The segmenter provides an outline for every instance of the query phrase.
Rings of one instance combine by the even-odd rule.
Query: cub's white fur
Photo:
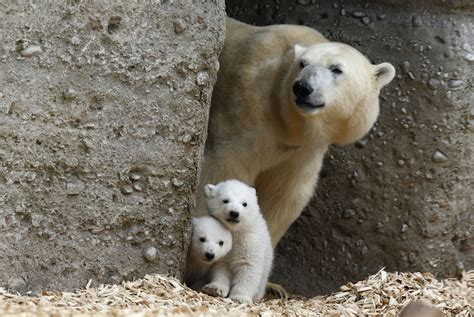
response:
[[[232,234],[224,225],[214,218],[207,216],[202,217],[192,218],[193,228],[191,243],[188,250],[186,270],[184,280],[187,285],[195,290],[200,291],[203,285],[209,283],[209,271],[212,266],[223,257],[228,254],[232,247]]]
[[[215,296],[228,297],[239,302],[248,303],[259,300],[264,296],[266,284],[272,268],[273,258],[273,250],[267,225],[260,211],[255,189],[237,180],[227,180],[216,185],[208,184],[204,189],[207,200],[207,204],[210,215],[218,219],[232,232],[233,240],[233,247],[227,256],[213,266],[210,274],[211,282],[203,287],[202,291]]]

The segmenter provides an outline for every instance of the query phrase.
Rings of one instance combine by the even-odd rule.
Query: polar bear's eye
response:
[[[205,237],[200,237],[200,241],[203,242],[207,241],[206,240]]]
[[[343,73],[343,72],[340,67],[340,65],[332,65],[329,67],[332,72],[333,73],[338,75]]]
[[[224,199],[222,202],[225,204],[229,203],[229,200],[228,199]]]
[[[306,62],[304,61],[300,61],[299,65],[302,70],[306,65]]]
[[[224,245],[224,241],[220,240],[219,243],[220,246],[223,246]]]
[[[247,207],[247,203],[245,201],[242,205],[245,207]]]

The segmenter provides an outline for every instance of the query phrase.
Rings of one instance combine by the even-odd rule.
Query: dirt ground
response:
[[[398,316],[400,310],[411,303],[421,300],[428,305],[426,309],[432,314],[426,316],[438,317],[441,312],[447,316],[471,316],[473,311],[474,287],[474,271],[464,272],[461,279],[438,280],[428,273],[391,273],[381,270],[376,274],[356,283],[349,283],[341,287],[339,291],[328,296],[320,296],[311,298],[291,297],[287,300],[275,299],[267,299],[252,305],[239,304],[230,300],[212,297],[193,291],[182,284],[176,279],[159,275],[147,275],[143,279],[131,282],[125,282],[120,285],[102,285],[97,288],[87,287],[74,293],[44,292],[39,296],[31,297],[12,294],[0,288],[0,316],[84,316],[130,316],[137,317],[171,315],[183,316],[187,315],[208,316],[220,316],[224,314],[231,316],[259,315],[266,316]],[[421,317],[421,315],[406,315],[405,316]]]

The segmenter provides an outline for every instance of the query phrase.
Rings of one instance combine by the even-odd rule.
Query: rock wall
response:
[[[218,67],[217,58],[223,44],[225,24],[224,1],[156,0],[143,2],[66,1],[61,4],[6,1],[0,5],[0,285],[18,291],[49,289],[71,290],[85,285],[91,279],[93,284],[137,278],[151,271],[181,276],[189,234],[189,212],[192,208],[207,125],[209,102]]]
[[[398,77],[381,93],[381,115],[376,125],[366,137],[353,146],[333,147],[327,155],[314,199],[278,246],[272,281],[281,283],[292,292],[308,295],[331,292],[347,281],[356,281],[376,272],[383,267],[390,271],[430,271],[442,276],[454,276],[463,269],[472,269],[474,265],[473,239],[474,225],[474,186],[473,182],[474,118],[472,81],[474,56],[474,5],[472,1],[415,1],[393,1],[389,0],[353,1],[268,0],[259,2],[226,0],[228,15],[245,22],[260,25],[284,23],[305,25],[316,28],[331,40],[348,43],[367,55],[375,63],[387,61],[398,67]]]

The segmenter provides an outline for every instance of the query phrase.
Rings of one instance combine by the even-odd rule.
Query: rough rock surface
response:
[[[183,268],[189,233],[189,212],[194,203],[192,197],[197,184],[201,155],[206,132],[209,102],[218,67],[217,58],[223,44],[225,24],[224,1],[157,0],[140,3],[114,2],[66,1],[60,4],[2,2],[0,8],[0,284],[19,291],[47,289],[71,290],[83,286],[91,279],[94,284],[142,277],[145,273],[160,272],[180,276]]]
[[[307,295],[333,291],[347,281],[356,281],[376,272],[383,266],[389,271],[429,271],[442,276],[454,276],[460,270],[474,268],[473,237],[474,186],[473,181],[474,161],[472,155],[474,148],[473,78],[474,46],[473,2],[460,0],[446,2],[435,0],[420,1],[415,8],[410,1],[375,0],[369,1],[262,1],[257,4],[253,1],[227,0],[227,10],[229,15],[245,22],[260,25],[283,23],[302,24],[316,28],[331,40],[348,43],[363,52],[375,63],[387,61],[398,67],[398,76],[381,94],[381,115],[376,125],[366,138],[351,146],[332,148],[327,156],[314,199],[278,246],[274,272],[272,280],[283,284],[290,291]]]

